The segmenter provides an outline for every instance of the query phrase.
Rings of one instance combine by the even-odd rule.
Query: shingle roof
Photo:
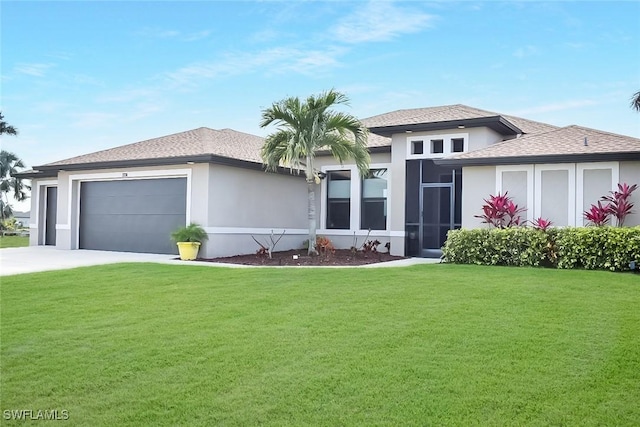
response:
[[[252,162],[261,163],[260,150],[264,141],[261,137],[228,129],[217,130],[203,127],[196,129],[130,144],[50,163],[43,166],[63,166],[67,165],[152,159],[209,155],[213,155]]]
[[[497,143],[482,149],[455,155],[448,158],[450,160],[490,159],[518,157],[553,156],[561,156],[622,153],[637,153],[640,161],[640,139],[606,132],[579,126],[573,125],[542,133],[522,136],[522,137]]]
[[[41,166],[48,167],[141,160],[157,159],[182,158],[192,156],[211,155],[257,163],[262,163],[260,152],[265,140],[261,137],[228,129],[216,130],[205,127],[196,129],[147,140],[58,161]],[[390,139],[370,133],[367,144],[372,147],[390,146]]]
[[[452,156],[445,160],[464,161],[497,158],[629,152],[634,153],[640,152],[640,143],[639,139],[577,126],[571,126],[562,128],[513,116],[504,115],[457,104],[447,106],[400,110],[367,118],[361,121],[368,127],[381,127],[430,122],[485,118],[499,116],[507,120],[525,133],[522,137],[498,143],[484,149]],[[160,162],[169,162],[174,158],[187,158],[191,156],[213,156],[261,164],[260,152],[265,139],[261,137],[229,129],[216,130],[202,127],[196,129],[113,148],[43,165],[41,170],[49,170],[58,169],[68,165],[103,164],[164,159]],[[389,147],[392,139],[370,132],[368,142],[370,148]],[[588,140],[588,146],[583,145],[585,136]]]
[[[391,144],[391,138],[386,137],[375,134],[370,132],[368,135],[367,142],[367,146],[371,148],[377,147],[381,147],[390,146]]]
[[[502,116],[525,133],[536,133],[556,129],[556,126],[530,120],[514,116],[506,115],[479,109],[460,104],[423,108],[398,110],[364,119],[361,121],[369,128],[397,126],[405,125],[463,120]]]

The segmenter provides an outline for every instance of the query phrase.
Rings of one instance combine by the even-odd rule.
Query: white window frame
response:
[[[320,226],[316,233],[322,234],[337,235],[348,235],[352,236],[355,231],[357,235],[365,235],[369,230],[361,230],[360,226],[361,212],[361,204],[362,180],[356,165],[323,165],[320,170],[324,173],[336,171],[350,171],[351,178],[350,183],[350,224],[349,229],[328,229],[326,226],[327,204],[327,179],[323,179],[321,183]],[[387,169],[387,207],[386,230],[372,230],[370,236],[389,236],[391,220],[390,210],[392,172],[390,163],[375,163],[369,165],[369,169]]]
[[[407,136],[406,149],[406,159],[426,159],[443,158],[455,154],[467,152],[469,148],[469,133],[451,133],[449,134],[436,134],[432,135],[428,134],[411,134]],[[443,140],[443,153],[430,153],[430,144],[431,140],[439,140],[439,139]],[[463,152],[452,152],[452,139],[463,139],[464,141]],[[413,154],[412,151],[413,141],[423,141],[423,154]]]
[[[558,170],[563,171],[568,171],[568,199],[567,222],[568,226],[575,226],[575,217],[574,213],[576,208],[576,197],[575,172],[576,168],[574,163],[566,163],[562,164],[543,164],[534,166],[535,176],[535,180],[534,191],[535,195],[534,202],[534,218],[539,218],[542,216],[541,212],[542,188],[542,172]]]
[[[502,182],[503,174],[505,172],[526,172],[527,180],[527,192],[526,221],[533,221],[534,218],[535,202],[534,196],[535,192],[534,165],[510,165],[508,166],[496,166],[496,187],[495,189],[496,193],[504,194]]]
[[[576,189],[576,197],[575,224],[578,226],[585,226],[585,220],[583,216],[584,194],[584,174],[585,170],[604,170],[608,169],[611,170],[611,191],[617,191],[617,185],[620,181],[620,171],[619,162],[594,162],[590,163],[578,163],[577,166]]]

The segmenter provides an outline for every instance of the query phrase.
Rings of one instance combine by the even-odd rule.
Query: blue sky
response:
[[[1,1],[2,77],[1,107],[7,121],[21,131],[19,137],[4,137],[3,148],[16,152],[29,167],[85,153],[200,127],[229,128],[264,136],[270,131],[259,128],[260,110],[287,96],[304,96],[332,88],[345,92],[352,99],[348,111],[361,118],[399,109],[460,103],[559,125],[577,124],[640,138],[640,115],[629,107],[630,96],[640,89],[640,2],[519,2],[253,1],[105,1],[61,2]]]

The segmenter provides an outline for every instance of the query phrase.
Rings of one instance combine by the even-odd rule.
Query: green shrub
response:
[[[634,260],[640,261],[640,227],[586,227],[584,228],[566,228],[561,230],[556,240],[558,251],[558,268],[570,268],[603,269],[615,271],[622,271],[629,270],[629,261]]]
[[[544,231],[521,227],[512,227],[501,229],[493,229],[453,230],[449,232],[446,244],[443,250],[443,254],[448,262],[485,265],[534,266],[538,266],[547,259],[548,233]]]
[[[629,261],[634,260],[640,261],[640,227],[626,228],[608,227],[554,228],[546,231],[521,227],[501,229],[491,229],[453,230],[449,232],[447,241],[443,249],[443,254],[447,262],[467,264],[521,266],[541,266],[563,268],[605,269],[615,271],[629,270]]]

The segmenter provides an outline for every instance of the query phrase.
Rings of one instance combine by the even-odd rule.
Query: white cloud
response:
[[[388,1],[379,1],[373,0],[358,6],[358,10],[354,14],[343,19],[332,29],[333,37],[341,42],[350,43],[356,43],[391,40],[401,34],[419,32],[430,27],[435,16],[427,14],[414,8],[402,8]]]
[[[331,48],[324,50],[305,50],[293,48],[278,47],[254,53],[231,53],[226,55],[218,61],[200,62],[185,66],[173,72],[166,73],[165,77],[172,84],[179,87],[187,87],[195,85],[202,81],[227,76],[246,74],[261,70],[266,74],[281,73],[287,71],[310,75],[319,73],[340,66],[339,57],[344,54],[345,50],[340,48]]]
[[[33,63],[29,64],[25,63],[21,63],[16,65],[15,70],[17,73],[24,74],[37,77],[43,77],[47,72],[51,68],[55,67],[55,64],[49,63]]]

